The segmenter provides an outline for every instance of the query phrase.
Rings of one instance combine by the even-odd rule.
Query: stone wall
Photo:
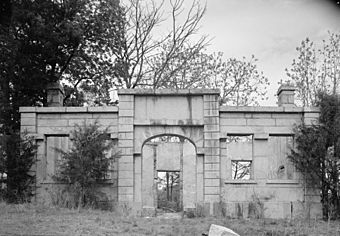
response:
[[[164,135],[169,135],[187,139],[192,145],[195,155],[183,155],[179,166],[183,177],[183,189],[183,204],[187,207],[205,214],[222,214],[234,217],[246,217],[261,213],[265,217],[282,218],[302,216],[307,208],[314,216],[321,213],[319,198],[316,190],[306,189],[300,175],[288,160],[287,155],[293,144],[293,127],[302,122],[309,124],[316,121],[319,110],[312,108],[299,108],[294,106],[292,89],[288,87],[286,92],[281,89],[279,95],[279,107],[240,107],[220,106],[218,99],[219,90],[120,90],[119,95],[119,106],[105,107],[21,107],[21,129],[35,136],[38,144],[37,163],[34,169],[37,177],[37,190],[36,201],[42,202],[51,200],[52,186],[58,186],[51,178],[56,169],[55,160],[59,158],[55,148],[67,149],[71,144],[70,132],[75,126],[97,121],[103,128],[108,128],[112,142],[116,143],[120,152],[120,157],[117,162],[113,162],[109,180],[102,185],[102,190],[106,193],[109,200],[137,214],[155,214],[154,198],[155,194],[155,185],[151,183],[155,177],[154,152],[145,144],[152,139]],[[245,164],[250,166],[245,168],[248,172],[241,178],[235,169]],[[163,169],[166,162],[158,160]],[[164,153],[170,151],[168,146]]]
[[[35,200],[39,202],[49,203],[58,196],[58,189],[52,186],[58,186],[52,178],[55,173],[57,167],[56,162],[60,157],[60,153],[55,149],[61,149],[67,151],[72,144],[72,139],[71,132],[77,125],[81,126],[97,122],[102,129],[108,128],[108,131],[111,135],[112,142],[117,143],[118,115],[118,107],[20,107],[21,119],[21,132],[34,136],[38,145],[37,156],[37,161],[33,169],[36,174],[36,191]],[[118,165],[114,160],[111,164],[107,180],[103,181],[100,187],[102,191],[107,193],[108,200],[116,203],[118,195],[117,183],[118,173]]]
[[[306,190],[301,176],[294,168],[287,158],[290,148],[294,148],[293,135],[293,127],[303,122],[309,124],[316,121],[318,117],[318,110],[311,108],[283,107],[228,107],[224,106],[220,108],[220,124],[222,191],[223,201],[226,205],[226,214],[233,217],[237,217],[241,216],[246,217],[250,214],[254,214],[254,209],[252,209],[256,203],[260,203],[264,206],[258,206],[266,217],[279,218],[295,217],[303,215],[306,207]],[[251,168],[250,179],[233,179],[232,170],[232,161],[251,161]],[[311,206],[312,214],[316,215],[321,212],[318,194],[309,194],[308,201],[314,202]],[[228,138],[243,136],[252,137],[247,145],[228,143]]]

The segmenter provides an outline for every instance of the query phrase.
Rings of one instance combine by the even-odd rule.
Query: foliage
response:
[[[33,195],[35,178],[34,174],[30,171],[36,159],[35,154],[36,156],[37,146],[33,138],[26,135],[24,135],[21,139],[18,135],[15,134],[4,137],[4,144],[1,148],[2,155],[5,164],[0,172],[1,173],[7,173],[7,178],[5,182],[6,186],[3,198],[12,203],[19,203],[28,202]],[[2,148],[3,148],[7,151],[5,153]]]
[[[295,141],[297,145],[296,151],[294,149],[289,157],[299,171],[304,174],[307,184],[321,188],[321,200],[323,207],[323,214],[324,218],[340,216],[340,193],[339,191],[340,183],[340,101],[339,96],[335,95],[331,95],[321,94],[317,103],[320,108],[320,112],[319,123],[310,125],[303,124],[297,127],[295,137]],[[335,209],[335,214],[331,216],[331,214]]]
[[[83,0],[70,1],[34,0],[27,0],[1,1],[0,42],[0,115],[1,161],[7,174],[8,200],[19,201],[23,200],[25,193],[24,186],[31,182],[31,178],[24,170],[30,168],[30,158],[24,159],[23,156],[30,154],[22,153],[19,148],[20,117],[19,106],[40,106],[46,103],[46,92],[45,88],[48,83],[57,81],[63,73],[73,52],[79,45],[81,36],[78,30],[80,26],[77,13],[82,10]],[[27,179],[23,179],[26,175]]]
[[[329,36],[328,40],[323,40],[323,47],[320,49],[316,49],[314,43],[308,38],[302,41],[300,46],[296,48],[298,54],[298,58],[293,60],[291,68],[286,70],[287,75],[289,78],[289,82],[293,83],[297,88],[297,97],[302,106],[312,106],[317,104],[318,98],[318,93],[321,92],[331,94],[335,94],[339,92],[340,84],[340,33],[329,33],[328,36]]]
[[[249,105],[259,105],[259,100],[263,100],[267,99],[266,95],[267,91],[267,87],[269,84],[268,78],[264,77],[263,72],[258,71],[256,63],[257,59],[252,55],[251,59],[241,58],[243,59],[230,58],[225,62],[225,66],[222,69],[222,74],[213,78],[211,82],[211,88],[221,88],[221,102],[230,105],[244,106]]]
[[[110,104],[109,90],[112,89],[117,68],[115,57],[115,53],[120,50],[124,41],[123,34],[125,14],[124,10],[117,0],[110,1],[105,0],[103,1],[84,1],[83,7],[78,14],[78,20],[80,26],[78,30],[81,35],[81,39],[77,48],[73,53],[65,72],[62,76],[66,92],[66,96],[64,100],[67,105],[81,105],[85,102],[92,105]]]
[[[265,211],[266,209],[264,205],[264,204],[263,200],[262,202],[258,194],[253,190],[253,194],[251,195],[252,201],[249,202],[249,216],[254,218],[257,219],[263,219],[265,215]]]
[[[315,105],[316,96],[318,88],[319,88],[317,78],[316,58],[314,46],[314,43],[309,40],[309,38],[305,38],[307,39],[301,42],[301,46],[296,48],[299,54],[297,61],[294,58],[290,72],[286,69],[288,75],[295,84],[297,88],[297,98],[302,101],[302,106],[308,106]]]
[[[158,172],[157,185],[157,202],[158,208],[166,211],[170,211],[177,212],[181,210],[182,209],[180,197],[180,173],[178,172]]]
[[[206,10],[195,0],[185,16],[184,13],[183,0],[170,1],[171,15],[164,16],[164,4],[153,0],[144,1],[138,0],[129,0],[127,1],[88,1],[84,6],[84,10],[79,13],[81,21],[80,32],[82,36],[78,48],[74,52],[62,77],[68,92],[64,102],[69,105],[77,105],[78,96],[89,105],[95,105],[112,104],[109,98],[111,89],[144,87],[157,88],[168,77],[163,75],[171,68],[175,71],[194,57],[208,43],[205,36],[194,43],[190,42],[191,36],[197,32],[199,23]],[[163,36],[159,26],[166,20],[171,21],[172,27]],[[191,52],[183,56],[181,48],[188,48]],[[180,57],[182,61],[179,65],[172,62]],[[178,23],[178,19],[184,17],[184,23]]]
[[[206,35],[194,42],[190,39],[198,30],[200,22],[206,9],[194,1],[185,15],[183,5],[184,1],[179,0],[170,2],[171,10],[170,16],[163,16],[162,12],[164,8],[163,4],[158,4],[154,1],[143,2],[139,0],[130,0],[118,7],[114,5],[110,6],[103,2],[96,6],[97,11],[88,13],[96,16],[97,20],[102,23],[98,28],[110,22],[104,36],[100,37],[100,44],[96,44],[97,37],[83,45],[82,53],[75,55],[68,70],[64,75],[65,79],[71,78],[72,85],[69,90],[83,96],[81,90],[85,92],[87,98],[92,97],[91,105],[109,104],[108,96],[110,89],[123,88],[173,88],[177,89],[190,88],[217,88],[221,89],[222,102],[231,105],[258,105],[258,99],[266,100],[266,89],[269,83],[267,78],[258,69],[256,64],[257,60],[253,55],[250,59],[243,58],[239,59],[233,58],[223,61],[221,53],[211,55],[203,53],[203,49],[207,47],[208,41]],[[156,37],[164,19],[172,21],[172,28],[163,36]],[[179,23],[179,18],[184,16],[185,20]],[[109,16],[118,21],[108,21]]]
[[[186,63],[186,65],[179,68],[160,84],[161,87],[166,88],[186,89],[189,88],[205,88],[218,89],[220,90],[221,104],[241,106],[254,105],[259,105],[259,100],[266,100],[267,87],[269,84],[268,78],[264,77],[263,72],[259,72],[256,64],[257,60],[253,55],[249,60],[244,57],[242,59],[232,58],[224,59],[221,52],[218,53],[208,54],[202,52],[197,54],[194,58]],[[164,74],[170,74],[170,72]]]
[[[73,138],[72,147],[70,151],[56,150],[62,153],[62,157],[58,164],[58,173],[53,177],[57,180],[67,184],[67,191],[78,197],[76,200],[76,205],[80,208],[86,205],[93,205],[96,201],[96,188],[99,183],[103,181],[108,173],[110,162],[115,156],[108,157],[108,153],[112,147],[112,143],[108,142],[108,135],[106,130],[100,131],[97,123],[80,126],[76,126],[75,130],[71,133]]]
[[[0,163],[5,163],[6,168],[14,168],[14,170],[9,169],[5,172],[13,172],[17,167],[9,163],[15,163],[18,156],[13,156],[13,151],[9,149],[11,145],[6,143],[8,139],[3,137],[13,137],[18,135],[20,130],[20,121],[19,106],[37,106],[46,105],[46,89],[47,84],[63,79],[67,81],[65,101],[69,104],[76,105],[82,105],[85,99],[84,92],[73,89],[78,79],[93,78],[93,72],[98,65],[95,55],[104,56],[97,51],[106,49],[101,43],[101,38],[113,40],[113,35],[104,35],[109,28],[108,24],[115,24],[115,15],[106,15],[105,9],[108,5],[117,6],[116,1],[64,0],[60,1],[46,0],[16,0],[12,1],[2,1],[0,11],[0,108],[0,137],[2,141],[0,145],[1,150]],[[8,175],[8,181],[12,183],[16,182],[11,180],[12,176]],[[98,87],[104,87],[98,82]]]

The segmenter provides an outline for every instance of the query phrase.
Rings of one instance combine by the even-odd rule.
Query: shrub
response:
[[[24,134],[21,138],[19,134],[14,133],[4,137],[3,154],[5,166],[4,171],[7,175],[5,183],[5,189],[1,191],[4,195],[3,197],[7,202],[14,203],[18,203],[29,202],[33,195],[34,187],[35,177],[31,171],[32,166],[36,160],[36,156],[37,146],[33,137]]]
[[[317,187],[320,189],[321,201],[323,208],[323,215],[324,219],[340,217],[340,137],[340,97],[337,95],[332,95],[320,94],[317,104],[320,109],[319,123],[310,125],[303,124],[298,126],[295,131],[295,135],[296,149],[293,149],[289,158],[295,166],[304,176],[308,188],[309,187]]]
[[[118,155],[115,154],[108,158],[108,151],[113,148],[112,143],[108,141],[108,135],[107,130],[100,131],[97,122],[93,124],[80,126],[76,126],[75,130],[71,134],[73,138],[73,144],[71,149],[67,153],[63,150],[56,150],[62,153],[62,157],[58,164],[57,174],[53,177],[56,180],[66,184],[65,190],[69,193],[68,196],[72,196],[75,206],[78,206],[78,209],[84,206],[94,206],[97,202],[100,193],[97,188],[99,184],[104,181],[109,169],[110,161]]]

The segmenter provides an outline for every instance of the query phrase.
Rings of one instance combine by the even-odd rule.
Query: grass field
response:
[[[281,220],[275,220],[263,219],[259,220],[214,218],[192,218],[172,219],[150,218],[128,217],[117,216],[114,212],[94,210],[81,210],[81,211],[30,205],[9,205],[4,203],[0,203],[0,235],[102,235],[188,235],[202,235],[202,233],[207,233],[211,224],[218,224],[230,228],[241,235],[300,235],[325,235],[340,236],[340,222],[327,222],[312,220],[310,222]]]

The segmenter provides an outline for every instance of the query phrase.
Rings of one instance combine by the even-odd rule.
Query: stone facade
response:
[[[38,145],[37,162],[34,170],[36,174],[36,202],[51,201],[51,194],[56,184],[51,178],[57,167],[55,161],[59,158],[55,148],[67,149],[71,143],[70,131],[76,126],[97,121],[104,128],[108,128],[112,142],[116,143],[120,152],[120,158],[112,164],[108,179],[101,187],[107,196],[107,200],[118,206],[122,206],[138,215],[154,215],[157,207],[156,188],[154,181],[157,171],[164,170],[165,163],[171,163],[168,170],[180,170],[182,178],[182,202],[184,211],[194,210],[203,214],[221,214],[233,217],[249,217],[260,213],[265,217],[282,218],[303,216],[307,212],[315,216],[321,215],[321,210],[317,190],[306,189],[300,175],[288,161],[287,154],[293,143],[293,126],[302,122],[309,124],[318,118],[318,110],[314,108],[301,108],[295,107],[292,87],[282,86],[278,92],[279,100],[278,107],[242,107],[220,106],[218,99],[219,90],[119,90],[119,106],[105,107],[62,107],[54,102],[60,100],[55,88],[51,100],[52,107],[21,107],[21,129],[35,136]],[[172,135],[189,141],[184,147],[160,147],[163,151],[159,154],[147,144],[152,139],[164,135]],[[249,164],[248,172],[242,178],[238,178],[235,169],[242,164]],[[182,150],[178,158],[169,158],[177,149]]]

